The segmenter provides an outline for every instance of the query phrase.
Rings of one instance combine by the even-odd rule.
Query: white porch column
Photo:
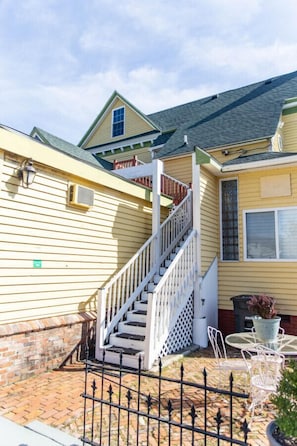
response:
[[[156,241],[154,249],[154,264],[156,265],[159,260],[160,254],[160,213],[161,191],[161,175],[163,172],[163,165],[162,161],[156,159],[152,161],[153,165],[153,185],[152,189],[153,193],[152,219],[152,233],[157,235]]]
[[[201,208],[200,185],[200,165],[197,161],[196,156],[196,149],[192,155],[192,178],[193,200],[193,227],[197,232],[197,245],[196,249],[197,257],[197,270],[196,279],[194,287],[194,308],[193,331],[193,343],[199,345],[204,348],[208,346],[207,325],[207,321],[203,309],[201,291]]]

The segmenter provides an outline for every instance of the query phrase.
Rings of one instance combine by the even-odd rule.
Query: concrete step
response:
[[[83,443],[79,440],[64,432],[63,432],[58,429],[51,426],[45,424],[37,420],[36,420],[26,425],[26,428],[30,429],[31,431],[36,433],[40,435],[44,438],[49,438],[56,442],[57,444],[65,446],[82,446]],[[43,440],[40,444],[44,445]]]
[[[139,369],[139,358],[141,355],[141,368],[143,368],[143,358],[145,352],[129,348],[125,348],[117,347],[110,345],[108,345],[103,348],[99,350],[99,355],[96,359],[103,362],[103,351],[105,351],[105,363],[119,365],[120,363],[120,353],[122,353],[122,366],[135,369]]]
[[[0,442],[1,446],[82,446],[82,442],[79,440],[59,430],[38,421],[31,422],[26,427],[13,422],[4,417],[0,417],[0,432],[1,438]]]
[[[143,322],[144,324],[146,321],[147,311],[145,310],[133,310],[135,311],[128,312],[127,315],[127,321]]]
[[[147,300],[139,300],[141,301],[136,301],[135,304],[135,310],[147,311]]]
[[[160,274],[156,274],[155,276],[154,274],[153,281],[156,286],[160,281],[161,279],[162,278]]]
[[[145,322],[136,320],[137,321],[126,320],[128,321],[120,322],[118,328],[119,332],[126,332],[134,334],[143,335],[145,335],[146,325],[146,323]]]
[[[156,283],[151,282],[149,284],[148,282],[147,288],[148,292],[153,292],[156,285],[154,284]]]
[[[143,291],[141,294],[141,301],[148,301],[148,293],[149,295],[148,291]]]
[[[109,341],[112,346],[118,347],[129,348],[141,351],[145,350],[144,349],[144,344],[145,336],[128,333],[122,333],[124,332],[120,333],[115,333],[110,335],[110,339]]]
[[[160,267],[159,275],[162,276],[164,275],[167,269],[166,266],[164,267]]]

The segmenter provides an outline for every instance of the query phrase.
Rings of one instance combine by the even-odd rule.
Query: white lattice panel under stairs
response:
[[[193,296],[191,295],[188,300],[187,304],[181,313],[174,327],[170,332],[162,348],[160,353],[160,357],[162,357],[179,351],[191,345],[192,345],[193,339],[192,333],[193,331]]]

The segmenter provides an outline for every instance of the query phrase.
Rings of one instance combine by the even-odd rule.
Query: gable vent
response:
[[[88,188],[81,186],[77,184],[70,184],[68,191],[68,203],[75,206],[81,207],[86,209],[94,205],[94,191]]]

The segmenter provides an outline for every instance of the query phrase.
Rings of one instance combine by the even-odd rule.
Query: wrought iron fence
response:
[[[185,379],[183,364],[179,369],[175,378],[165,377],[163,373],[161,359],[156,373],[141,371],[141,358],[138,371],[126,369],[121,366],[116,368],[103,363],[97,363],[87,360],[85,368],[85,389],[83,394],[84,402],[84,422],[83,435],[81,439],[84,445],[99,446],[148,446],[221,445],[247,445],[249,428],[246,420],[241,420],[239,415],[234,415],[234,404],[240,405],[248,398],[247,394],[234,391],[232,373],[229,378],[228,389],[219,389],[208,384],[208,375],[206,369],[197,372],[197,382],[190,382]]]

